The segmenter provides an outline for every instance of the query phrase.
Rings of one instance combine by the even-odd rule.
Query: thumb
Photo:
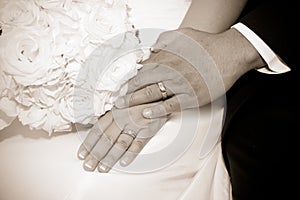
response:
[[[153,106],[146,108],[143,111],[143,115],[144,117],[149,119],[154,118],[163,117],[161,116],[166,116],[174,112],[179,112],[181,109],[180,104],[178,100],[174,95],[173,97]]]
[[[150,49],[152,53],[157,53],[162,50],[164,50],[167,46],[169,44],[173,41],[174,41],[174,36],[173,31],[164,31],[166,32],[162,32],[159,36],[155,43],[155,44],[152,45]]]

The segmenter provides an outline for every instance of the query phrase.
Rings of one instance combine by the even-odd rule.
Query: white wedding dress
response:
[[[176,157],[171,164],[163,166],[160,170],[139,171],[139,173],[131,173],[136,165],[123,169],[118,165],[109,174],[103,174],[96,172],[85,172],[82,167],[82,161],[78,160],[76,153],[82,141],[76,132],[64,134],[53,133],[51,137],[37,130],[30,130],[27,126],[23,126],[16,120],[8,127],[0,131],[0,200],[96,200],[100,199],[109,200],[118,200],[123,199],[138,200],[142,199],[147,200],[157,199],[162,200],[173,200],[177,199],[192,200],[231,200],[231,188],[229,178],[222,157],[220,138],[224,108],[220,105],[215,105],[214,109],[204,108],[197,110],[187,110],[180,115],[174,116],[150,142],[137,159],[136,164],[144,160],[143,155],[155,154],[163,149],[169,149],[166,154],[176,153],[176,148],[172,147],[181,136],[179,129],[185,131],[190,140],[180,139],[185,145],[181,154]],[[129,4],[132,9],[132,21],[138,29],[154,28],[161,31],[177,28],[191,2],[182,0],[130,0]],[[156,162],[164,162],[167,155],[157,153]],[[141,40],[148,40],[141,31]],[[149,164],[151,161],[146,160]]]

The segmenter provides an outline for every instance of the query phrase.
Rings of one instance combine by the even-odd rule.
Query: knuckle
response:
[[[140,74],[133,79],[133,86],[136,87],[140,86],[140,85],[142,82],[142,74],[140,71]]]
[[[184,28],[180,28],[179,27],[178,32],[180,32],[184,34],[190,33],[191,32],[196,30],[190,27],[186,27]]]
[[[144,142],[141,140],[136,140],[131,147],[131,152],[133,153],[137,153],[141,151],[144,147]]]
[[[165,106],[168,111],[176,111],[178,108],[178,104],[174,101],[165,101]]]
[[[99,126],[94,125],[90,131],[89,133],[89,137],[94,137],[92,138],[96,137],[96,138],[101,136],[103,132],[103,128],[99,123]]]
[[[83,142],[83,145],[88,151],[91,150],[95,143],[96,142],[89,140],[87,140]]]
[[[124,139],[121,139],[117,141],[115,145],[117,146],[115,147],[123,151],[127,149],[129,145],[129,142],[128,141]]]
[[[159,37],[157,39],[156,44],[162,43],[162,39],[163,41],[166,37],[167,33],[165,32],[161,33],[160,33]]]
[[[161,33],[160,34],[158,39],[161,40],[167,39],[171,36],[172,32],[173,31],[165,31]]]
[[[151,99],[155,98],[157,96],[155,91],[153,87],[149,86],[147,86],[145,90],[146,97],[150,98]]]
[[[105,130],[105,128],[103,124],[99,124],[99,128],[98,129],[93,131],[93,134],[95,134],[95,136],[100,137],[103,133]]]
[[[93,150],[91,153],[92,156],[94,160],[99,161],[103,159],[105,155],[104,153],[97,150]]]
[[[99,161],[104,157],[105,153],[101,151],[98,149],[94,148],[91,152],[90,155],[92,159]]]
[[[130,97],[128,98],[129,100],[128,99],[129,105],[130,106],[136,102],[137,98],[136,99],[136,94],[134,92],[131,96],[130,94]]]
[[[174,85],[179,86],[186,85],[186,81],[183,77],[179,76],[179,78],[177,75],[177,77],[171,80],[171,81]]]
[[[107,142],[110,142],[108,143],[113,144],[115,140],[115,138],[111,135],[104,135],[105,139],[106,137]]]

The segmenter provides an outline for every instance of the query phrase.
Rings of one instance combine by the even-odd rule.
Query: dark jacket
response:
[[[298,15],[299,9],[293,1],[252,1],[248,3],[239,20],[257,34],[292,70],[287,73],[272,75],[259,72],[255,69],[250,71],[241,77],[226,94],[227,100],[226,116],[222,134],[222,150],[226,166],[231,178],[233,198],[234,200],[287,199],[291,199],[298,193],[293,183],[296,179],[299,169],[295,167],[296,160],[299,160],[297,139],[299,124],[298,117],[300,112],[299,105],[300,100],[298,96],[299,88],[298,84],[299,78],[299,51],[297,25],[296,15]]]

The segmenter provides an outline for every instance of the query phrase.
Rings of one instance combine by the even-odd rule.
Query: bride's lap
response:
[[[220,149],[218,144],[206,157],[199,159],[199,147],[204,136],[200,134],[195,139],[184,155],[182,156],[172,164],[160,170],[150,173],[140,173],[136,174],[120,172],[119,170],[113,170],[107,174],[103,174],[96,172],[87,172],[83,170],[82,163],[77,157],[77,150],[82,141],[76,131],[69,133],[57,133],[51,136],[41,131],[33,131],[15,121],[11,126],[1,131],[0,136],[0,157],[1,161],[0,170],[0,199],[6,200],[22,199],[26,200],[43,199],[55,200],[66,199],[76,199],[80,200],[87,199],[98,199],[100,195],[103,199],[158,199],[163,197],[165,199],[176,199],[183,195],[196,193],[189,188],[200,178],[199,183],[206,181],[213,183],[216,166],[219,166]],[[163,131],[156,136],[149,144],[149,148],[145,148],[144,154],[149,153],[159,146],[168,145],[166,138],[175,138],[169,135],[180,126],[180,119],[178,118],[167,123]],[[225,169],[220,169],[219,183],[228,183]],[[206,187],[202,186],[202,195],[207,195],[211,193],[211,184],[209,183]],[[198,128],[204,133],[209,123],[203,119]]]

